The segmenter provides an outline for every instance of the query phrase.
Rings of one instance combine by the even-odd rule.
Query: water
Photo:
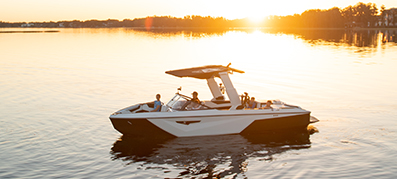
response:
[[[203,178],[207,177],[242,178],[395,178],[397,169],[396,132],[397,102],[397,70],[397,30],[368,31],[320,30],[280,31],[265,29],[219,30],[201,31],[197,30],[173,31],[158,30],[149,32],[130,29],[55,29],[61,31],[50,33],[0,33],[0,178]],[[244,70],[246,74],[233,74],[231,77],[238,92],[246,92],[260,100],[277,99],[308,109],[321,121],[312,125],[320,131],[311,135],[301,131],[277,134],[270,133],[263,136],[246,136],[236,135],[173,139],[153,141],[123,137],[113,129],[108,117],[112,112],[135,103],[154,100],[157,93],[162,94],[162,101],[168,101],[181,85],[182,93],[189,94],[198,90],[200,99],[209,99],[211,95],[204,81],[186,78],[177,78],[163,73],[168,70],[205,65],[227,65],[230,61],[234,68]],[[18,31],[30,29],[0,29],[0,31]],[[42,31],[54,29],[38,29]]]

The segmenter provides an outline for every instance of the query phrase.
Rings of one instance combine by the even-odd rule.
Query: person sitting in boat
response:
[[[193,97],[192,98],[189,102],[188,100],[187,109],[199,109],[201,105],[201,101],[198,98],[198,92],[194,91],[192,94]]]
[[[191,101],[193,102],[200,103],[200,100],[198,98],[198,92],[194,91],[192,94],[193,97],[192,97]]]
[[[260,109],[274,109],[270,106],[274,103],[270,100],[269,99],[266,103],[266,105]]]
[[[251,97],[250,101],[248,103],[248,108],[255,109],[253,108],[257,108],[256,107],[255,97]]]
[[[161,96],[162,95],[158,94],[156,96],[156,101],[154,101],[154,110],[150,111],[153,112],[159,112],[161,109],[161,105],[162,105],[160,100]]]

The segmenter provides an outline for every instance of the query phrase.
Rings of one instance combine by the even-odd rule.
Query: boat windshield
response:
[[[184,110],[181,108],[185,107],[185,103],[186,104],[189,99],[190,101],[189,97],[186,96],[178,93],[167,103],[167,106],[171,108],[171,109],[180,110]]]

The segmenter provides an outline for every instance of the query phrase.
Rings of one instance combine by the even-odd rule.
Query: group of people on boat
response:
[[[192,99],[188,101],[187,102],[185,106],[189,109],[199,109],[201,105],[201,101],[198,98],[198,92],[194,91],[192,94]],[[259,107],[257,102],[255,101],[255,97],[251,97],[249,101],[247,103],[246,107],[252,109],[258,108],[259,109],[268,109],[273,108],[270,106],[274,103],[270,100],[267,101],[265,106],[263,107]],[[151,111],[149,112],[157,112],[161,111],[162,102],[160,100],[161,96],[160,94],[156,94],[156,99],[154,102],[154,109]]]
[[[198,98],[198,92],[194,91],[192,94],[192,99],[187,102],[186,107],[192,109],[199,109],[201,105],[201,101]],[[157,112],[161,111],[162,102],[160,100],[161,96],[160,94],[156,94],[156,100],[154,102],[154,109],[151,111],[149,112]]]
[[[247,107],[251,109],[257,108],[262,109],[266,109],[273,108],[270,106],[274,103],[270,100],[267,101],[265,106],[263,107],[257,107],[258,103],[255,101],[255,97],[251,97],[249,101],[248,102]]]

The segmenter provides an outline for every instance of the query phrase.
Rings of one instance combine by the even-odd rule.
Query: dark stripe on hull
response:
[[[160,137],[162,138],[175,137],[175,136],[171,134],[156,126],[144,118],[138,119],[114,119],[110,118],[114,128],[121,133],[125,135],[127,135],[139,137],[153,137],[155,138]]]
[[[288,129],[297,128],[306,128],[308,125],[310,121],[310,113],[307,114],[294,116],[285,117],[270,119],[260,119],[255,121],[245,128],[240,134],[255,134],[264,133],[268,131],[272,131]]]

